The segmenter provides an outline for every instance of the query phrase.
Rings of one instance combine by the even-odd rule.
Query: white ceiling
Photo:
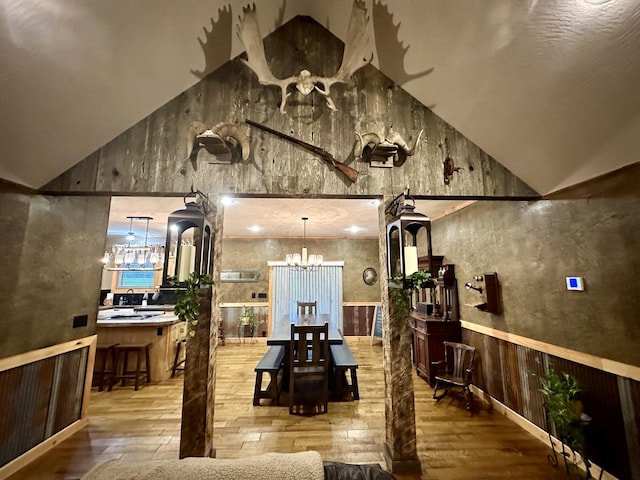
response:
[[[229,197],[229,202],[224,208],[223,236],[229,238],[275,238],[302,237],[304,232],[304,223],[301,217],[308,217],[306,225],[306,236],[310,238],[378,238],[378,206],[373,199],[333,199],[245,198]],[[149,243],[165,243],[168,214],[185,207],[182,197],[112,197],[108,233],[117,242],[124,242],[130,226],[142,243],[146,233]],[[434,220],[463,207],[470,203],[456,200],[419,200],[415,202],[417,212],[423,213]],[[154,217],[149,222],[149,229],[147,234],[146,220],[129,220],[128,216],[137,217]],[[251,230],[256,225],[260,230]],[[356,231],[352,231],[351,227],[357,227]]]
[[[414,0],[364,0],[371,14],[375,66],[535,189],[542,195],[638,161],[640,146],[640,6],[638,0]],[[235,22],[246,0],[1,0],[0,15],[0,178],[39,188],[200,80],[202,76],[244,51],[235,34]],[[263,36],[297,15],[310,15],[341,39],[345,37],[351,4],[348,0],[261,0],[257,8]],[[212,29],[212,41],[205,42],[205,29]]]

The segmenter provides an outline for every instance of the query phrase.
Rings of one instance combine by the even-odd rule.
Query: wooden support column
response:
[[[223,211],[216,198],[207,216],[213,226],[211,253],[213,287],[201,289],[198,295],[200,310],[194,336],[187,338],[184,378],[183,403],[180,446],[180,458],[191,457],[215,457],[216,452],[213,440],[213,434],[215,398],[215,386],[217,359],[218,329],[220,314],[218,288],[220,277]]]
[[[392,197],[386,195],[379,207],[379,238],[380,282],[383,318],[383,363],[385,382],[385,412],[386,438],[384,455],[388,467],[393,473],[406,474],[420,474],[421,465],[417,455],[413,377],[411,330],[407,311],[390,298],[388,285],[386,225],[391,218],[385,214],[386,207],[390,204]]]
[[[187,336],[183,396],[180,448],[180,458],[193,457],[215,456],[215,451],[212,451],[209,439],[214,435],[207,425],[208,409],[214,406],[208,404],[208,390],[215,388],[215,384],[211,385],[209,381],[209,376],[215,377],[215,363],[213,367],[214,373],[210,372],[211,343],[210,339],[211,333],[218,330],[211,327],[211,301],[212,287],[200,289],[198,299],[200,306],[198,321],[194,328],[195,336]]]

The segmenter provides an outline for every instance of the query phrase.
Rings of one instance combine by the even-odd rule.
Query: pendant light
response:
[[[308,251],[306,247],[306,223],[309,217],[301,217],[304,223],[303,236],[303,245],[301,253],[291,253],[286,255],[286,263],[290,268],[299,269],[314,269],[322,265],[323,261],[323,255],[314,254],[308,255]]]
[[[164,257],[164,245],[149,245],[148,240],[149,222],[154,218],[147,216],[127,216],[131,223],[125,239],[127,244],[113,244],[111,252],[106,251],[102,261],[105,265],[105,270],[161,270]],[[134,220],[142,220],[146,221],[145,235],[143,244],[137,245],[134,242],[136,238],[133,226]]]

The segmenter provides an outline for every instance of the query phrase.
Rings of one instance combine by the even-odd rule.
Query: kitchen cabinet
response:
[[[435,377],[436,373],[430,363],[444,359],[444,351],[443,342],[448,341],[461,342],[461,326],[459,321],[445,320],[440,317],[428,316],[415,311],[411,311],[410,318],[413,336],[413,356],[417,374],[432,386],[435,386]]]

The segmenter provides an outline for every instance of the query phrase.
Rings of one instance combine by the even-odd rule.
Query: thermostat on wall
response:
[[[581,277],[566,277],[566,280],[567,290],[571,290],[582,291],[584,290],[583,278]]]

